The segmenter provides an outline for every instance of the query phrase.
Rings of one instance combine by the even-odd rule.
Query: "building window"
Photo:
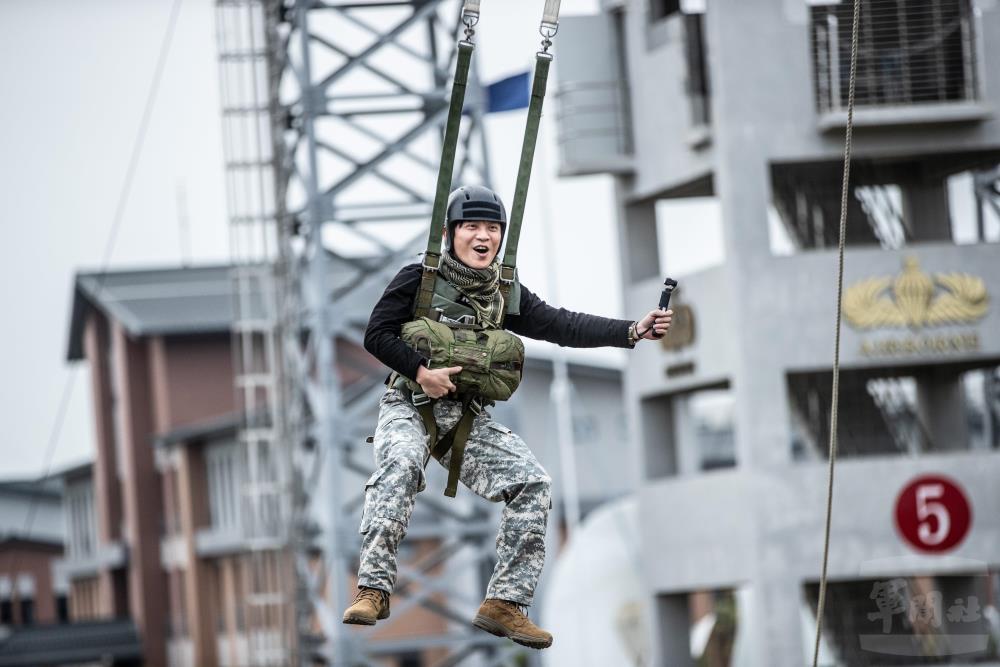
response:
[[[658,21],[666,18],[681,11],[680,0],[650,0],[649,7],[649,13],[650,21]]]
[[[403,655],[399,658],[398,667],[423,667],[424,661],[419,653],[409,653]]]
[[[71,483],[67,487],[64,502],[66,510],[66,532],[68,545],[68,556],[72,559],[85,559],[93,556],[96,550],[96,521],[94,503],[94,493],[92,483],[88,481]]]
[[[241,507],[240,502],[243,480],[241,461],[236,443],[212,444],[206,451],[207,480],[211,521],[213,529],[237,529],[240,525]]]
[[[27,626],[33,625],[35,621],[34,606],[34,600],[31,598],[23,598],[19,600],[20,614],[20,625]]]
[[[954,656],[942,650],[942,646],[980,647],[966,651],[970,663],[991,663],[998,658],[997,643],[989,638],[997,636],[990,620],[998,617],[996,594],[1000,581],[997,574],[983,572],[978,574],[909,576],[888,574],[878,579],[830,582],[827,587],[824,608],[822,650],[830,655],[826,664],[851,665],[885,665],[954,664]],[[818,583],[805,585],[805,599],[814,620],[818,604]]]
[[[650,479],[680,474],[692,474],[736,466],[735,441],[735,403],[731,389],[727,386],[701,389],[643,400],[641,408],[641,421],[646,454],[646,471]]]
[[[850,246],[869,246],[892,250],[923,243],[975,244],[1000,242],[1000,152],[993,151],[877,160],[858,159],[852,162],[846,224],[845,243]],[[769,215],[771,250],[776,255],[794,254],[799,251],[836,248],[838,244],[841,198],[842,162],[784,163],[771,165],[772,206]]]
[[[708,126],[711,121],[711,107],[708,64],[707,60],[704,24],[704,14],[685,14],[684,25],[687,76],[686,81],[686,91],[688,95],[691,108],[692,126]]]
[[[670,665],[674,663],[669,658],[694,658],[693,664],[711,666],[733,665],[733,656],[739,624],[739,609],[735,592],[731,589],[716,589],[659,595],[654,599],[660,624],[657,640],[671,645],[662,649]],[[638,625],[642,615],[641,608],[626,608],[629,617],[635,618],[634,624]],[[641,650],[637,650],[635,664],[642,664]],[[635,644],[641,645],[641,640],[636,639]]]
[[[11,599],[6,598],[1,600],[0,601],[0,625],[13,625],[13,603]]]
[[[977,98],[976,57],[972,11],[969,0],[872,0],[863,4],[860,26],[855,98],[857,107],[902,106],[969,101]],[[841,2],[812,7],[812,46],[817,108],[822,112],[846,109],[849,83],[853,3]]]
[[[59,594],[55,598],[56,615],[58,623],[69,623],[69,608],[67,595],[63,594]]]
[[[971,369],[938,364],[906,368],[847,370],[841,372],[838,418],[838,457],[904,454],[909,456],[938,452],[971,451],[997,451],[1000,447],[1000,366]],[[805,461],[821,459],[827,456],[830,422],[831,372],[790,374],[788,378],[788,390],[791,403],[793,459]]]

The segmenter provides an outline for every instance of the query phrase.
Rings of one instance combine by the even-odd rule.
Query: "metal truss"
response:
[[[381,638],[415,606],[431,611],[441,621],[435,634],[377,640],[340,622],[340,612],[352,598],[364,480],[372,468],[372,450],[363,440],[372,429],[385,371],[358,352],[372,305],[400,266],[415,260],[425,240],[432,203],[461,8],[457,0],[322,2],[315,0],[217,0],[227,167],[237,308],[234,334],[237,381],[248,417],[243,439],[247,446],[245,497],[250,552],[282,554],[278,562],[250,556],[253,595],[248,596],[248,614],[257,602],[264,622],[248,627],[252,664],[370,665],[385,657],[421,653],[441,666],[523,664],[523,650],[472,628],[471,619],[494,561],[495,512],[488,503],[422,496],[406,541],[420,544],[419,556],[401,564],[392,617],[378,625]],[[454,181],[490,183],[480,97],[470,85]]]

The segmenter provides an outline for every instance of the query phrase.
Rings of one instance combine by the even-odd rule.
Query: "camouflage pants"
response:
[[[551,506],[551,479],[521,438],[492,419],[485,410],[476,417],[468,438],[459,480],[479,496],[494,502],[505,502],[496,543],[498,560],[485,595],[529,606],[544,562],[547,515]],[[397,575],[396,556],[413,509],[416,494],[425,488],[424,468],[430,456],[427,433],[420,415],[405,395],[397,390],[388,390],[381,400],[377,430],[374,437],[376,469],[366,484],[364,512],[360,531],[363,535],[358,580],[359,585],[392,592]],[[451,400],[438,400],[434,410],[440,434],[447,432],[461,418],[461,403]],[[447,468],[451,454],[443,456],[440,463]]]

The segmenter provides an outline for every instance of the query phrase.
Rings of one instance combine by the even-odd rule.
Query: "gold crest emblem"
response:
[[[983,279],[963,273],[942,273],[931,276],[921,271],[916,257],[904,258],[902,273],[894,277],[872,278],[858,282],[845,291],[843,302],[843,315],[854,328],[865,329],[884,327],[907,327],[916,328],[954,323],[968,323],[980,319],[988,310],[988,296]]]

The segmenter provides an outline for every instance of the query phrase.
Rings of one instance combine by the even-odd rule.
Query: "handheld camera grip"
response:
[[[664,288],[661,293],[658,308],[664,312],[668,309],[670,300],[672,293],[677,286],[677,281],[667,277],[664,283]],[[662,334],[658,335],[654,333],[654,338],[662,338]]]

